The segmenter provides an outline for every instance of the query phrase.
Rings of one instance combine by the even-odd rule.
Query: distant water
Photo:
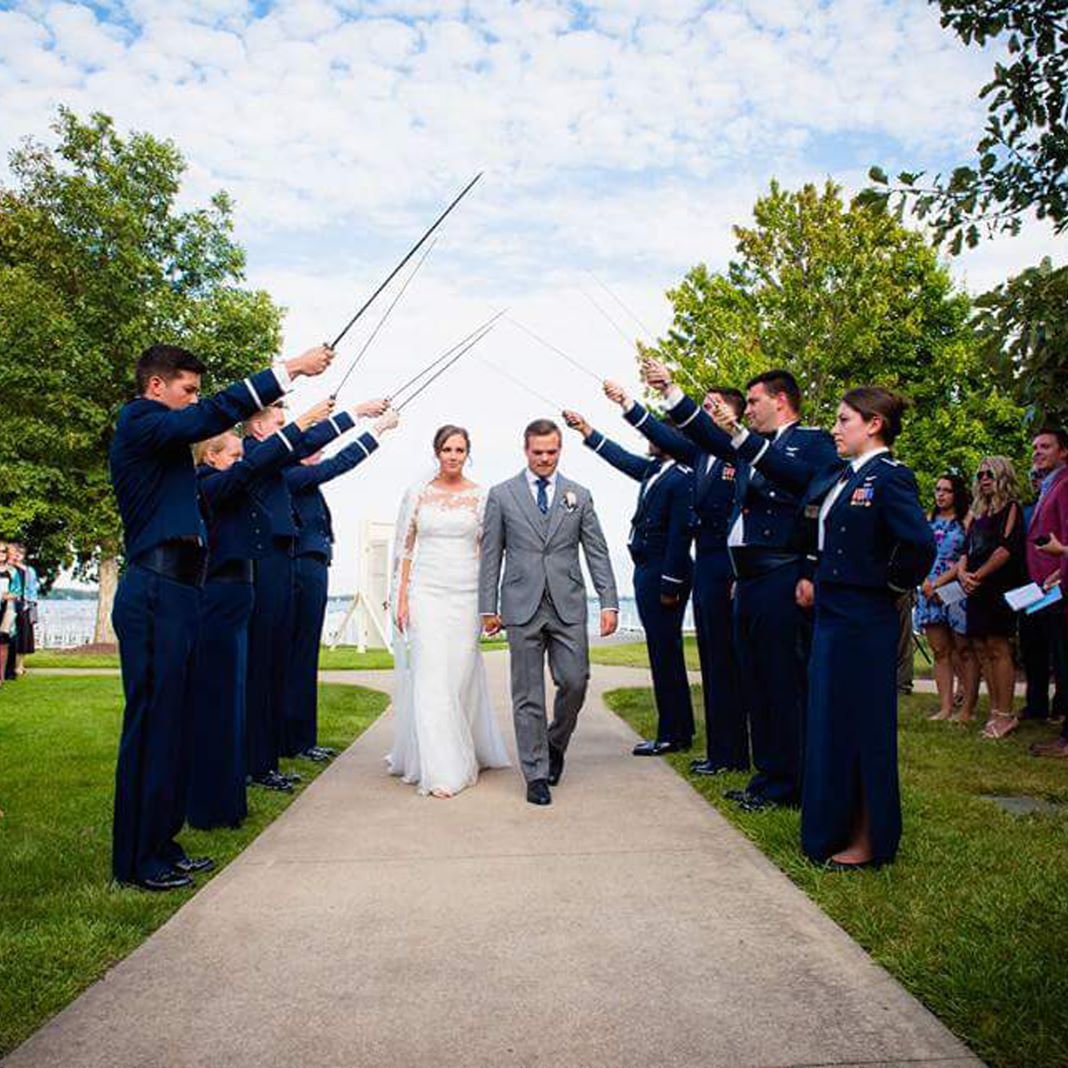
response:
[[[46,648],[69,648],[92,642],[97,606],[96,600],[61,600],[45,599],[39,604],[38,646]],[[350,596],[330,597],[324,629],[324,640],[332,640],[336,630],[341,624],[351,601]],[[642,633],[634,599],[625,596],[621,601],[620,633],[641,637]],[[591,633],[596,633],[599,626],[599,610],[596,601],[591,601],[589,607],[589,625]],[[354,644],[356,640],[355,625],[350,622],[339,644]],[[688,608],[686,625],[688,629],[692,628],[692,619]]]

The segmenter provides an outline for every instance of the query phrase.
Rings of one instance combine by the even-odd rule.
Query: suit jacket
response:
[[[636,566],[655,565],[660,569],[662,593],[673,596],[686,592],[692,583],[692,561],[690,555],[692,532],[693,472],[687,467],[658,458],[637,455],[629,452],[596,430],[583,442],[614,467],[642,484],[638,504],[632,520],[628,548]],[[666,462],[670,466],[662,471]]]
[[[206,538],[206,532],[198,505],[197,482],[190,446],[227,430],[284,393],[274,371],[266,370],[234,384],[213,397],[174,411],[159,402],[141,397],[126,404],[120,412],[109,451],[110,476],[123,526],[126,557],[129,561],[168,540],[191,537]]]
[[[493,487],[488,493],[483,524],[479,586],[479,612],[484,615],[500,613],[505,626],[522,626],[535,615],[547,589],[557,612],[565,624],[584,624],[587,617],[587,596],[579,559],[579,545],[583,549],[602,609],[618,609],[617,591],[607,546],[589,490],[558,474],[552,505],[547,516],[540,514],[524,473]],[[502,561],[505,573],[501,583]]]
[[[649,440],[675,459],[692,469],[693,513],[696,535],[696,550],[698,555],[726,550],[729,522],[734,506],[736,469],[734,464],[701,449],[681,432],[658,419],[635,401],[624,414],[624,418]]]
[[[330,509],[319,487],[356,467],[378,447],[378,441],[369,431],[334,456],[314,465],[293,465],[286,468],[284,476],[292,498],[294,511],[298,521],[297,556],[315,553],[324,557],[327,563],[331,563],[334,538]]]
[[[734,504],[728,524],[728,532],[739,516],[743,517],[744,545],[773,550],[802,553],[811,540],[811,524],[806,523],[799,495],[782,485],[769,482],[760,470],[755,470],[734,447],[729,436],[689,397],[684,396],[670,411],[671,418],[685,435],[706,451],[736,465]],[[770,446],[784,455],[818,468],[837,463],[837,452],[831,437],[825,430],[793,425],[782,431]]]
[[[801,495],[802,505],[815,530],[821,505],[828,494],[844,477],[845,483],[824,521],[824,542],[815,573],[817,581],[906,592],[921,583],[930,571],[936,551],[933,533],[921,506],[915,478],[910,469],[881,452],[854,471],[850,463],[841,459],[821,467],[771,447],[761,436],[750,434],[738,447],[739,454],[761,470],[771,481]]]
[[[1041,584],[1060,566],[1063,570],[1062,582],[1068,576],[1068,559],[1040,552],[1034,542],[1035,537],[1052,533],[1063,543],[1068,544],[1068,466],[1057,473],[1048,491],[1039,503],[1035,505],[1027,531],[1026,556],[1028,574],[1031,580]]]

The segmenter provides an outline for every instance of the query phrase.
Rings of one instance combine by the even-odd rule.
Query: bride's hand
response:
[[[403,592],[399,595],[396,616],[396,622],[398,630],[403,634],[407,632],[408,626],[410,622],[410,611],[406,592]]]

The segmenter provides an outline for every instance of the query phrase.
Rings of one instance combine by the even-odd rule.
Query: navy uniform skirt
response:
[[[892,591],[823,583],[817,587],[812,651],[810,660],[802,807],[802,844],[805,854],[820,863],[846,847],[853,835],[854,823],[863,798],[868,813],[874,861],[883,864],[894,859],[902,833],[897,758],[897,703],[896,672],[899,620]]]

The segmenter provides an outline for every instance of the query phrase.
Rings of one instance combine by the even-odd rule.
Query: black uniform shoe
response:
[[[716,776],[730,772],[732,769],[725,765],[718,765],[709,760],[696,760],[691,762],[690,767],[691,774],[702,776]]]
[[[536,779],[528,783],[527,788],[527,801],[532,804],[539,805],[549,805],[552,801],[548,783],[546,779]]]
[[[738,803],[742,811],[753,813],[772,809],[780,807],[778,803],[760,795],[748,794]]]
[[[175,871],[169,871],[156,876],[137,880],[135,885],[143,889],[155,892],[161,892],[185,888],[194,885],[192,879],[188,876]]]
[[[259,786],[266,789],[283,792],[293,792],[293,784],[286,778],[284,778],[275,771],[270,771],[263,775],[250,777],[249,782],[252,785]]]
[[[319,763],[327,762],[330,758],[325,753],[313,747],[303,751],[297,754],[298,758],[310,760]]]
[[[210,857],[200,857],[196,858],[185,857],[173,863],[173,868],[178,872],[184,875],[189,875],[211,871],[215,868],[215,862]]]
[[[879,870],[883,865],[873,859],[857,862],[846,862],[829,859],[822,864],[826,870],[835,871],[849,871],[865,869]]]
[[[549,746],[549,761],[548,784],[555,787],[561,779],[564,767],[564,752],[551,744]]]
[[[725,799],[740,803],[750,796],[746,790],[736,788],[725,791],[723,795]]]
[[[644,741],[635,746],[631,753],[636,756],[657,756],[677,752],[689,751],[691,747],[691,742],[653,741]]]
[[[292,785],[303,781],[303,777],[299,773],[293,772],[286,772],[284,773],[278,773],[282,779],[286,781]]]

